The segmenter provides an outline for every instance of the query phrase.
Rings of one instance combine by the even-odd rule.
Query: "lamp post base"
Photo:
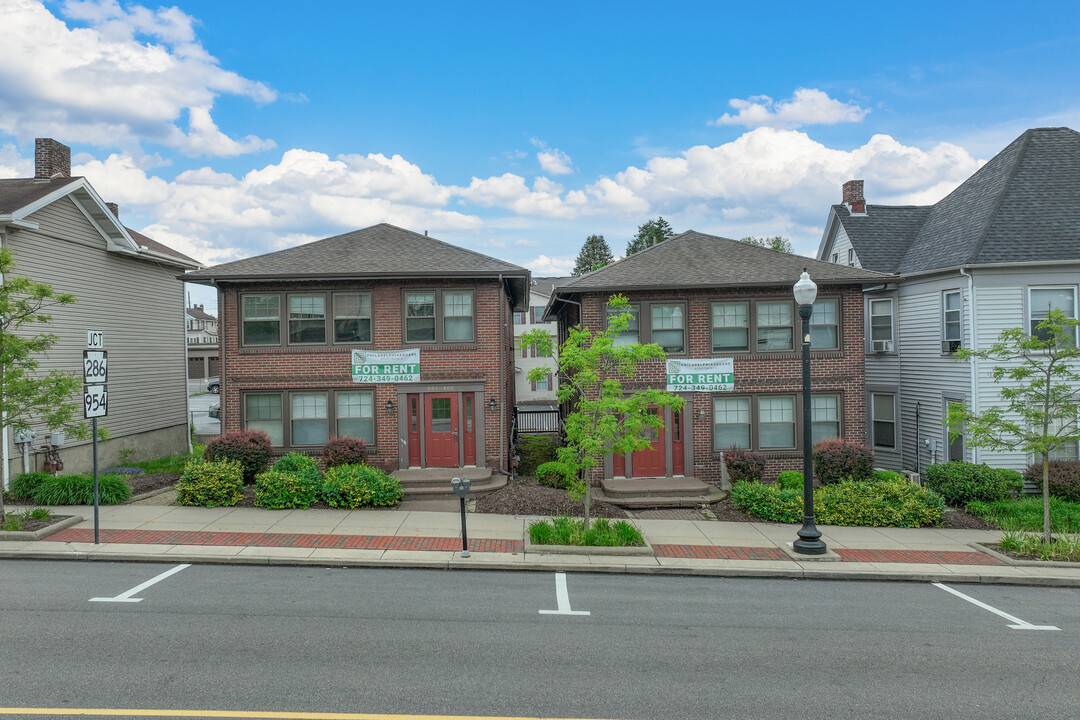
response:
[[[824,555],[827,551],[827,547],[825,542],[821,540],[821,533],[817,529],[813,519],[814,518],[804,517],[804,523],[802,528],[798,532],[799,539],[795,540],[792,544],[794,551],[800,554],[811,555]]]

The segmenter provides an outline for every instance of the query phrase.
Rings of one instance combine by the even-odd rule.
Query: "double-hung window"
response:
[[[335,393],[336,417],[336,433],[338,437],[354,437],[363,440],[369,445],[373,445],[375,441],[374,424],[374,393],[370,391],[339,391]]]
[[[405,336],[406,342],[434,342],[436,338],[435,303],[435,292],[430,290],[425,292],[407,292],[405,297],[406,307],[406,331]]]
[[[831,299],[819,299],[813,305],[813,310],[810,323],[811,349],[839,349],[839,299]]]
[[[751,448],[751,436],[750,397],[715,397],[713,412],[714,434],[714,450],[721,451],[734,447],[745,448]]]
[[[290,395],[291,440],[293,445],[325,445],[329,439],[329,430],[327,392],[295,392]]]
[[[242,398],[244,427],[248,430],[262,430],[270,436],[272,445],[276,447],[308,447],[325,445],[331,437],[356,437],[371,445],[375,444],[374,392],[370,390],[284,390],[271,392],[244,392]]]
[[[289,294],[288,299],[288,308],[289,344],[324,344],[326,340],[326,298],[324,294]]]
[[[888,393],[871,393],[871,415],[873,444],[875,447],[890,448],[896,448],[896,428],[895,395]]]
[[[282,395],[278,393],[246,393],[244,397],[244,420],[246,429],[266,432],[270,437],[272,446],[282,446],[284,442],[284,436],[282,406]]]
[[[1030,334],[1036,336],[1045,341],[1047,337],[1045,330],[1039,330],[1037,326],[1049,316],[1050,310],[1055,309],[1061,311],[1068,318],[1072,319],[1076,318],[1076,289],[1072,287],[1034,288],[1029,289],[1029,322]],[[1066,333],[1076,341],[1074,328],[1068,328]]]
[[[962,298],[961,291],[956,290],[943,292],[943,352],[954,352],[962,345]]]
[[[872,349],[876,351],[893,350],[893,301],[890,297],[882,299],[871,299],[869,302],[870,330]]]
[[[639,306],[633,305],[628,308],[606,308],[606,315],[608,322],[613,317],[626,313],[630,314],[629,322],[627,328],[621,331],[613,340],[613,344],[618,346],[635,344],[640,342],[639,325]]]
[[[795,438],[795,396],[764,396],[758,398],[758,446],[763,449],[787,449],[796,447]]]
[[[750,351],[748,311],[749,307],[747,302],[714,302],[712,306],[712,352],[727,352]]]
[[[651,328],[652,342],[661,346],[666,353],[681,353],[685,351],[685,317],[683,304],[651,304]]]
[[[815,445],[822,440],[840,437],[840,431],[839,396],[833,395],[816,395],[811,397],[811,444]]]
[[[756,323],[757,345],[757,351],[790,350],[794,348],[793,340],[794,334],[792,303],[788,301],[756,302]]]
[[[334,293],[333,298],[334,326],[334,343],[368,343],[372,341],[372,318],[371,297],[370,293]]]
[[[474,341],[474,324],[473,295],[472,291],[451,291],[447,290],[442,292],[443,308],[443,341],[448,343],[469,342]]]
[[[409,291],[405,292],[405,342],[410,343],[471,343],[475,341],[475,293],[471,290],[447,290]]]
[[[244,295],[242,304],[243,344],[248,345],[280,345],[280,295]]]

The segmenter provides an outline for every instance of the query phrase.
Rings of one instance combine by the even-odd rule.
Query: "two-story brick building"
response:
[[[185,275],[185,280],[217,286],[222,361],[221,365],[223,430],[264,429],[279,450],[319,451],[331,437],[355,436],[368,442],[371,462],[388,469],[475,466],[507,471],[514,399],[513,313],[527,307],[531,274],[526,269],[387,224],[380,225]]]
[[[690,230],[636,254],[556,287],[544,317],[558,320],[561,338],[569,326],[579,325],[598,330],[606,324],[608,297],[619,292],[629,299],[636,319],[619,342],[654,342],[664,347],[668,359],[732,358],[735,388],[726,392],[681,392],[686,404],[682,413],[665,412],[664,425],[648,450],[606,459],[604,478],[692,476],[705,481],[721,480],[721,452],[736,445],[765,453],[770,473],[802,467],[802,407],[801,322],[791,289],[805,268],[819,288],[811,321],[813,441],[837,436],[863,444],[868,434],[864,391],[863,286],[882,283],[889,275],[778,252]],[[657,360],[646,364],[624,388],[666,387],[666,364]]]

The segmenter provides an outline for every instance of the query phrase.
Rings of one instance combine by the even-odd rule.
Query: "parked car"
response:
[[[220,381],[212,381],[208,384],[207,389],[208,391],[214,394],[220,394]]]
[[[220,419],[220,403],[216,403],[209,408],[208,414],[210,418],[215,419]]]

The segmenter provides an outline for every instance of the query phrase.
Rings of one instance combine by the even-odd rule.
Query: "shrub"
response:
[[[519,435],[516,450],[520,458],[517,470],[519,475],[527,476],[538,472],[540,466],[555,460],[558,443],[555,437],[541,435]]]
[[[211,507],[235,505],[243,496],[242,490],[244,471],[239,461],[232,460],[207,461],[195,459],[188,463],[183,474],[176,486],[178,504]]]
[[[283,509],[287,508],[306,509],[319,500],[322,479],[314,460],[298,453],[290,453],[270,469],[256,476],[255,489],[255,505],[271,509]],[[291,455],[310,461],[309,466]]]
[[[907,477],[898,472],[890,470],[875,470],[873,476],[873,480],[878,481],[907,481]]]
[[[11,499],[28,500],[33,500],[37,490],[41,484],[53,477],[50,473],[39,472],[21,474],[13,478],[9,484],[8,495]]]
[[[770,522],[790,523],[801,522],[803,515],[803,499],[802,492],[773,485],[765,485],[755,482],[740,481],[734,484],[730,492],[733,505],[749,514]]]
[[[269,436],[264,431],[233,431],[208,441],[203,458],[208,461],[234,460],[242,467],[243,481],[249,484],[253,482],[256,475],[266,467],[271,456],[272,448]]]
[[[568,517],[557,517],[550,521],[538,521],[530,524],[529,529],[531,543],[542,545],[603,546],[614,547],[640,547],[645,546],[644,538],[638,529],[625,520],[620,520],[612,523],[606,518],[597,518],[586,532],[583,521]]]
[[[766,463],[765,456],[761,453],[746,450],[742,448],[733,447],[723,451],[723,459],[729,475],[730,480],[733,484],[742,481],[749,481],[760,482],[763,477]]]
[[[1049,461],[1049,492],[1051,496],[1065,500],[1080,501],[1080,461],[1053,460]],[[1042,485],[1042,465],[1040,461],[1027,467],[1023,473],[1023,478],[1031,482],[1041,489]]]
[[[1018,491],[1023,484],[1013,475],[1005,475],[994,469],[987,466],[957,461],[951,461],[946,463],[933,465],[926,467],[924,485],[938,493],[949,506],[963,507],[972,501],[993,502],[1009,498],[1013,491]]]
[[[50,476],[38,485],[33,496],[34,503],[42,505],[92,505],[94,501],[94,481],[92,475],[68,475],[64,476]],[[131,496],[131,488],[120,475],[105,474],[98,477],[99,495],[99,504],[109,505],[122,503]]]
[[[403,497],[404,493],[398,480],[379,469],[363,465],[341,465],[328,470],[322,485],[322,497],[331,507],[355,509],[367,506],[387,506],[395,504]]]
[[[836,438],[819,441],[814,447],[812,453],[814,475],[821,485],[846,479],[865,480],[873,478],[873,452],[866,446]]]
[[[803,490],[804,486],[804,477],[802,472],[791,470],[786,470],[779,473],[776,484],[783,489],[794,490]]]
[[[539,483],[546,486],[563,489],[567,487],[569,478],[572,471],[563,463],[556,461],[542,463],[537,469],[536,467],[536,476]]]
[[[361,439],[353,437],[343,437],[339,438],[331,438],[323,450],[322,455],[326,467],[331,468],[343,465],[360,465],[366,462],[368,455],[368,450],[365,442]]]
[[[829,525],[875,527],[921,527],[939,524],[946,507],[941,497],[934,492],[903,479],[878,481],[855,481],[847,480],[820,487],[815,493],[815,512],[818,523]]]
[[[974,501],[968,504],[967,511],[993,524],[1002,530],[1009,531],[1028,531],[1041,533],[1043,529],[1043,501],[1041,497],[1026,496],[1021,498],[987,503],[978,501]],[[1049,504],[1052,533],[1080,533],[1080,502],[1073,502],[1051,497]]]

